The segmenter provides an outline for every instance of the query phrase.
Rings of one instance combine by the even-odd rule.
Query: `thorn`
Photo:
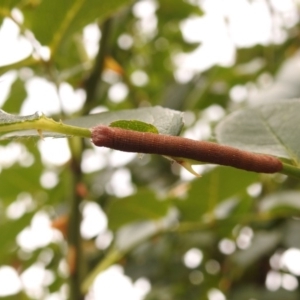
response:
[[[185,160],[182,158],[166,156],[163,156],[167,159],[171,161],[171,163],[177,162],[180,165],[192,174],[196,176],[197,177],[201,177],[201,174],[196,173],[192,167],[192,163],[187,160]]]
[[[187,161],[177,161],[178,165],[179,164],[192,174],[196,176],[197,177],[201,177],[201,174],[199,174],[192,168],[192,164]]]
[[[38,129],[37,130],[38,134],[42,140],[44,140],[43,133],[42,135],[42,130]]]

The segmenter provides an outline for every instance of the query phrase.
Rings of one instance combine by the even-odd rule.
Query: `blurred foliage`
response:
[[[150,281],[152,288],[145,300],[214,299],[209,293],[216,288],[231,300],[300,299],[299,288],[278,287],[273,290],[265,284],[271,270],[281,275],[290,274],[299,282],[297,275],[279,264],[271,264],[271,259],[290,248],[300,248],[299,231],[299,181],[279,174],[265,175],[239,171],[229,168],[206,168],[202,177],[189,181],[181,180],[179,168],[161,157],[150,156],[134,159],[126,165],[113,164],[99,170],[85,173],[81,168],[85,151],[95,151],[88,140],[82,141],[74,138],[69,143],[72,158],[65,165],[51,167],[41,159],[36,140],[3,141],[0,150],[8,151],[14,143],[22,146],[22,154],[10,165],[1,158],[0,173],[0,264],[13,266],[19,274],[38,261],[55,276],[53,282],[43,288],[41,297],[61,291],[66,283],[70,290],[70,300],[83,299],[81,285],[86,293],[96,275],[112,264],[119,263],[133,280],[144,277]],[[181,22],[191,16],[203,16],[206,12],[191,1],[159,1],[155,14],[157,22],[155,28],[146,33],[142,30],[141,20],[133,12],[136,4],[141,2],[115,0],[95,1],[21,0],[0,1],[0,24],[8,17],[19,26],[20,34],[30,39],[30,31],[39,43],[32,41],[34,53],[19,62],[0,67],[0,75],[15,70],[17,76],[1,109],[19,114],[28,95],[26,84],[34,75],[46,79],[58,88],[65,81],[75,89],[83,89],[87,96],[83,107],[73,115],[81,117],[100,106],[112,111],[157,105],[188,112],[192,117],[185,129],[195,129],[201,122],[211,129],[215,127],[215,120],[207,121],[207,113],[214,106],[229,112],[252,104],[299,97],[299,23],[291,28],[283,28],[286,38],[281,42],[235,49],[235,63],[229,67],[214,65],[183,83],[175,80],[173,56],[181,52],[190,53],[201,45],[185,41],[180,29]],[[21,248],[17,240],[19,233],[30,225],[33,217],[42,210],[52,219],[67,215],[57,228],[67,234],[57,241],[31,251]],[[108,217],[108,225],[113,235],[111,246],[99,250],[95,245],[96,237],[85,239],[80,236],[81,209],[86,200],[98,204]],[[129,170],[135,193],[121,199],[110,185],[112,176],[119,170]],[[93,22],[101,31],[100,47],[95,57],[91,58],[85,49],[83,29]],[[203,255],[201,264],[193,268],[186,267],[183,256],[192,248],[200,249]],[[129,91],[125,101],[114,101],[109,94],[110,87],[119,82],[124,83]],[[24,195],[31,199],[24,212],[13,218],[7,213]],[[51,170],[58,176],[58,183],[52,188],[41,185],[42,173]],[[149,77],[146,85],[137,86],[131,76],[136,71],[142,71]],[[5,299],[41,299],[24,290]],[[237,88],[247,92],[244,101],[234,101],[233,92]],[[40,52],[40,45],[49,47],[50,57],[44,59]],[[17,8],[22,14],[25,22],[20,22],[13,16]],[[62,263],[69,264],[69,274],[64,274],[61,270]],[[242,139],[244,128],[239,128],[239,120],[234,125]],[[43,251],[51,252],[47,261],[41,259]],[[125,36],[130,45],[125,47],[119,40]],[[72,118],[61,111],[60,118]],[[293,140],[293,145],[298,144],[298,140]],[[74,248],[77,255],[71,255]]]

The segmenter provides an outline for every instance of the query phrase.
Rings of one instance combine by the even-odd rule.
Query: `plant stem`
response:
[[[300,179],[300,168],[287,164],[283,163],[283,168],[281,172],[281,173],[291,176],[295,177]]]
[[[22,122],[18,122],[10,124],[9,123],[2,126],[0,126],[0,132],[18,131],[23,130],[36,130],[42,133],[42,131],[48,131],[72,136],[76,136],[80,137],[89,138],[91,137],[91,131],[87,128],[80,127],[68,125],[61,122],[57,122],[52,119],[48,118],[42,115],[39,119],[31,120],[26,120]]]
[[[99,87],[99,81],[103,72],[104,67],[105,59],[108,53],[109,45],[110,33],[111,29],[112,19],[108,18],[103,24],[101,29],[102,35],[101,39],[99,43],[99,48],[93,69],[89,77],[85,82],[85,88],[87,96],[86,97],[86,101],[83,114],[89,113],[90,108],[91,110],[96,102],[95,99],[96,92]]]
[[[70,267],[70,299],[75,300],[82,300],[83,298],[80,288],[83,276],[83,258],[81,238],[80,232],[81,216],[80,209],[80,205],[82,198],[77,192],[77,187],[82,181],[82,174],[80,166],[81,162],[82,146],[82,140],[79,138],[75,138],[69,141],[70,149],[72,153],[71,168],[70,168],[72,180],[72,193],[70,213],[70,219],[68,231],[68,239],[69,251],[72,250],[75,254],[73,258],[73,261],[69,262]]]
[[[116,249],[113,249],[96,267],[96,268],[92,270],[85,280],[83,282],[81,288],[81,292],[82,294],[86,294],[93,283],[95,279],[98,275],[99,274],[104,271],[113,264],[120,260],[124,255],[125,254],[121,252]]]
[[[64,17],[63,22],[58,23],[60,24],[58,30],[56,30],[51,43],[50,47],[52,55],[52,60],[55,55],[67,31],[70,27],[73,21],[76,17],[76,16],[81,9],[85,1],[83,0],[76,0],[78,1],[73,1],[72,5],[70,7]]]

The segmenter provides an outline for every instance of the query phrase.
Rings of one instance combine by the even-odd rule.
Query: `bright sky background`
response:
[[[228,67],[234,63],[236,47],[249,47],[258,43],[265,45],[269,43],[282,43],[286,37],[283,27],[290,28],[298,21],[297,6],[300,0],[269,0],[276,14],[276,22],[271,22],[270,11],[265,0],[248,1],[244,0],[190,0],[191,3],[201,3],[205,13],[203,17],[189,16],[179,25],[186,42],[202,42],[192,53],[176,53],[172,58],[177,69],[174,75],[177,81],[184,83],[191,79],[193,75],[217,64]],[[38,110],[48,114],[57,113],[62,109],[67,113],[72,113],[82,106],[85,96],[83,90],[74,90],[67,82],[60,85],[58,94],[54,85],[42,78],[34,77],[28,69],[22,69],[18,75],[27,80],[26,87],[28,96],[21,110],[22,114],[32,114]],[[152,287],[146,278],[141,278],[134,282],[124,274],[121,266],[115,265],[98,276],[90,293],[86,299],[91,300],[113,300],[117,299],[130,300],[141,300]],[[110,164],[120,167],[112,176],[110,185],[106,187],[109,192],[120,197],[134,193],[134,187],[131,182],[130,173],[125,166],[135,155],[95,147],[85,151],[82,166],[84,172],[89,173],[105,167]],[[53,274],[43,268],[52,254],[46,251],[38,264],[30,267],[19,276],[15,270],[8,266],[0,266],[0,296],[12,294],[24,288],[28,294],[39,298],[44,287],[53,282]],[[288,290],[294,290],[299,286],[296,277],[300,275],[300,249],[290,249],[282,253],[275,253],[270,260],[272,268],[266,280],[266,286],[271,290],[276,290],[282,287]],[[33,49],[26,37],[20,36],[18,27],[10,20],[6,19],[0,29],[0,66],[15,62],[29,55]],[[63,238],[58,232],[50,228],[50,217],[44,213],[39,213],[33,219],[30,227],[23,230],[17,237],[17,241],[24,253],[47,245],[52,241],[59,241]],[[96,242],[100,249],[107,248],[113,236],[107,229],[107,218],[98,205],[87,201],[83,208],[83,220],[81,228],[82,235],[86,238],[97,237]],[[133,6],[133,13],[138,19],[138,28],[146,37],[154,36],[157,22],[156,10],[159,5],[155,0],[141,0]],[[66,140],[47,140],[37,143],[45,166],[62,165],[71,157]],[[6,147],[0,147],[0,169],[6,167],[17,161],[24,164],[33,163],[30,156],[18,143],[12,143]],[[195,270],[202,262],[203,255],[201,249],[192,248],[181,258],[186,267],[191,269],[190,279],[193,284],[200,284],[204,274]],[[236,248],[244,249],[250,246],[253,233],[251,228],[244,228],[236,242],[226,239],[221,241],[219,247],[221,252],[228,255],[234,252]],[[110,101],[119,102],[124,100],[128,92],[128,87],[112,74],[105,74],[105,78],[112,86],[109,91]],[[20,217],[33,202],[30,195],[23,194],[7,209],[7,214],[11,219]],[[97,26],[92,24],[86,27],[84,31],[87,51],[92,58],[97,51],[98,41],[101,35]],[[0,78],[0,105],[2,105],[18,72],[11,71]],[[205,122],[200,121],[185,134],[189,137],[206,138],[212,133]],[[57,175],[49,169],[42,175],[41,182],[46,188],[52,188],[58,183]],[[136,70],[131,77],[132,84],[142,86],[148,84],[148,75],[142,70]],[[217,120],[225,114],[219,107],[211,107],[204,114],[208,120]],[[124,49],[130,49],[133,41],[130,35],[124,34],[118,38],[118,45]],[[216,288],[208,293],[209,300],[225,300],[224,295]],[[59,292],[44,299],[55,300],[66,299],[66,289],[64,286]],[[204,266],[209,273],[218,272],[219,265],[215,262],[209,262]],[[39,46],[39,54],[45,58],[49,55],[49,49]],[[192,180],[191,175],[182,169],[181,174],[182,180]],[[61,261],[61,274],[67,274],[65,261]],[[22,22],[22,16],[19,11],[14,11],[15,17]],[[286,270],[295,276],[288,274],[282,275],[279,270]],[[99,111],[105,110],[105,107],[100,107]],[[228,20],[227,26],[224,19]]]

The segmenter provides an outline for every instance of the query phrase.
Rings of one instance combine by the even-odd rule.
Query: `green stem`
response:
[[[110,252],[96,267],[88,276],[83,282],[81,288],[81,292],[82,294],[86,294],[97,276],[102,272],[108,268],[110,266],[115,263],[119,260],[124,256],[124,253],[119,252],[116,248],[110,251]]]
[[[59,28],[54,32],[56,32],[53,37],[52,40],[50,47],[52,55],[52,59],[53,58],[62,42],[63,39],[66,33],[70,27],[72,23],[81,9],[85,1],[83,0],[77,0],[70,3],[72,3],[72,4],[65,15],[63,20],[60,24]]]
[[[77,186],[82,183],[82,174],[80,166],[81,162],[81,158],[83,147],[82,139],[78,138],[74,138],[69,140],[70,149],[72,153],[72,157],[70,167],[71,175],[72,179],[71,184],[72,188],[70,218],[68,232],[68,242],[70,249],[74,249],[76,255],[73,262],[75,266],[70,275],[70,299],[75,300],[82,300],[84,297],[80,290],[80,286],[83,278],[84,260],[80,230],[81,218],[80,205],[83,199],[77,192]]]
[[[300,178],[300,168],[287,164],[283,163],[283,168],[281,172],[281,173],[291,176],[298,178]]]
[[[112,23],[112,19],[108,18],[103,24],[101,32],[102,32],[102,36],[99,42],[99,50],[95,62],[93,69],[89,77],[85,82],[86,98],[86,102],[83,114],[85,114],[89,112],[97,102],[95,96],[97,91],[100,87],[99,82],[104,69],[105,59],[109,51],[110,34],[111,30]]]
[[[88,128],[84,128],[75,126],[67,125],[60,122],[57,122],[49,118],[43,116],[36,120],[31,120],[9,124],[5,124],[4,126],[0,126],[0,132],[4,132],[34,129],[38,131],[42,134],[41,130],[65,134],[67,135],[87,138],[91,138],[91,132]]]
[[[226,220],[219,220],[215,219],[210,222],[200,222],[202,221],[194,222],[181,222],[176,228],[168,230],[171,232],[181,233],[192,232],[197,231],[197,232],[216,228],[222,226],[222,227],[227,226],[232,226],[235,224],[245,225],[253,223],[267,222],[272,221],[276,219],[285,219],[292,216],[290,212],[273,213],[267,212],[261,212],[257,213],[253,213],[247,214],[240,216],[232,216]],[[300,214],[294,214],[293,216],[298,217]]]

